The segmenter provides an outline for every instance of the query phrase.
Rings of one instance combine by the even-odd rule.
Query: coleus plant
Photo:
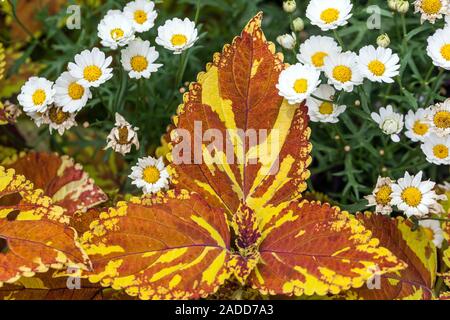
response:
[[[4,283],[5,296],[11,297],[30,288],[28,277],[38,278],[45,297],[54,295],[54,287],[66,294],[58,282],[67,267],[80,269],[84,293],[72,298],[98,298],[99,286],[142,299],[201,299],[215,292],[228,281],[234,281],[257,290],[264,295],[333,295],[338,298],[431,298],[436,277],[437,259],[436,249],[421,230],[412,231],[408,221],[369,214],[351,215],[327,204],[301,199],[310,173],[307,166],[311,163],[307,109],[305,105],[290,105],[278,95],[276,84],[280,73],[285,67],[282,54],[275,52],[275,46],[266,40],[261,28],[262,14],[258,14],[247,25],[241,35],[223,49],[191,85],[173,121],[168,157],[173,189],[168,191],[120,202],[112,208],[87,210],[105,201],[105,195],[82,170],[67,157],[37,153],[15,155],[3,162],[0,173],[0,286]],[[232,145],[233,161],[195,161],[195,149],[182,156],[189,160],[175,165],[174,153],[184,142],[180,132],[190,132],[192,145],[199,141],[195,123],[202,123],[201,135],[210,128],[220,131],[224,138],[223,145]],[[229,132],[239,129],[266,130],[269,134],[278,133],[271,158],[263,158],[259,149],[266,148],[267,144],[249,144]],[[227,156],[206,142],[200,141],[203,158]],[[363,285],[377,275],[382,278],[379,290],[370,290]],[[49,273],[49,268],[63,271]]]

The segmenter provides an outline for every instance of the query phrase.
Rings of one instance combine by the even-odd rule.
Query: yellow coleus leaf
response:
[[[413,231],[411,222],[400,217],[395,219],[385,216],[367,213],[358,215],[358,220],[379,239],[382,246],[387,248],[407,264],[407,268],[399,271],[385,274],[380,277],[378,284],[375,278],[372,282],[372,287],[365,286],[358,290],[353,290],[343,294],[350,299],[366,299],[370,300],[379,299],[386,300],[401,299],[420,300],[433,298],[433,288],[436,280],[437,262],[437,250],[433,243],[431,242],[422,228]]]
[[[114,208],[100,214],[99,219],[91,223],[90,228],[82,237],[83,247],[91,258],[93,265],[93,272],[85,274],[91,282],[109,286],[116,290],[124,289],[129,295],[145,299],[193,299],[206,296],[216,291],[229,277],[231,272],[227,265],[231,254],[229,246],[230,237],[223,210],[213,209],[197,195],[186,192],[170,192],[140,199],[134,198],[129,202],[121,202]]]
[[[53,204],[50,198],[43,195],[43,191],[34,189],[33,184],[23,176],[16,174],[13,169],[6,169],[0,166],[0,287],[5,283],[13,283],[21,277],[32,277],[36,273],[46,272],[49,268],[60,269],[66,266],[71,266],[83,269],[89,268],[89,259],[79,245],[76,231],[69,226],[69,218],[65,216],[62,208]]]

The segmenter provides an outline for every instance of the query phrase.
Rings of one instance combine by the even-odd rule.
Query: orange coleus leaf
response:
[[[437,257],[436,249],[423,230],[420,228],[414,231],[411,230],[412,224],[408,221],[401,218],[394,219],[384,216],[367,213],[357,215],[358,220],[362,222],[367,229],[371,230],[375,237],[379,239],[382,246],[387,248],[407,264],[407,268],[398,272],[390,273],[381,276],[379,283],[374,279],[372,288],[365,286],[360,289],[351,291],[345,294],[347,299],[366,299],[370,300],[379,299],[385,300],[400,299],[431,299],[433,296],[433,287],[436,279]]]
[[[31,278],[21,278],[12,284],[7,284],[0,288],[0,300],[96,300],[103,299],[103,292],[104,288],[98,285],[92,284],[86,280],[71,278],[59,275],[58,272],[53,271],[49,271],[45,273],[37,275]]]
[[[74,162],[70,157],[54,154],[38,152],[29,152],[18,155],[5,160],[2,165],[8,168],[13,168],[18,174],[22,174],[34,184],[35,188],[42,189],[46,195],[52,198],[53,203],[64,208],[66,215],[71,216],[78,210],[85,212],[88,208],[93,207],[106,201],[107,197],[105,194],[83,170],[82,166]]]
[[[383,274],[389,271],[399,270],[405,267],[390,251],[378,246],[378,240],[372,237],[371,232],[367,230],[355,219],[345,212],[341,212],[338,208],[326,204],[304,201],[302,202],[292,202],[280,215],[272,225],[262,235],[259,250],[261,256],[260,261],[249,278],[251,285],[265,294],[325,295],[329,293],[333,294],[356,287],[361,287],[365,281],[375,274]]]
[[[94,272],[87,275],[92,282],[100,282],[117,290],[124,289],[129,294],[143,299],[198,298],[212,293],[233,274],[240,282],[249,284],[263,293],[278,294],[328,294],[360,286],[375,273],[382,274],[399,270],[405,267],[389,250],[378,246],[379,242],[355,219],[331,206],[298,201],[305,187],[309,172],[306,168],[311,162],[307,111],[305,105],[290,105],[277,94],[276,85],[280,72],[285,68],[281,54],[276,54],[274,45],[266,41],[261,29],[262,14],[258,15],[249,22],[240,37],[224,47],[222,54],[216,54],[213,62],[191,87],[174,121],[168,158],[171,163],[169,167],[176,189],[165,194],[121,204],[100,215],[83,237],[83,245],[93,261]],[[235,250],[231,249],[229,226],[233,229]],[[255,133],[257,138],[246,136]]]
[[[71,265],[86,269],[89,264],[88,259],[78,243],[76,231],[68,226],[69,219],[61,207],[54,205],[49,197],[44,196],[42,190],[34,190],[31,182],[21,175],[15,174],[14,170],[0,167],[0,287],[5,283],[11,283],[23,276],[30,277],[37,273],[46,272],[49,268],[60,269],[67,265]]]
[[[142,299],[186,299],[202,297],[214,292],[229,276],[231,272],[227,266],[230,256],[229,246],[230,240],[224,212],[220,209],[213,209],[197,195],[185,191],[171,192],[141,199],[133,198],[130,203],[120,202],[116,207],[100,214],[100,218],[92,223],[89,231],[83,235],[83,246],[92,260],[94,272],[87,275],[90,281],[111,287],[116,290],[124,289],[130,296],[137,296]]]
[[[213,63],[207,64],[207,71],[198,75],[198,82],[190,84],[190,91],[184,97],[184,104],[180,106],[178,113],[174,120],[175,128],[171,133],[172,140],[169,160],[174,164],[169,167],[175,186],[200,193],[211,205],[224,208],[230,218],[235,214],[242,203],[254,211],[263,224],[269,220],[287,206],[290,201],[297,199],[306,188],[305,180],[309,177],[309,172],[306,168],[311,163],[309,138],[310,130],[307,125],[307,110],[305,106],[291,105],[279,95],[276,86],[281,71],[286,67],[281,53],[275,53],[275,45],[267,42],[261,28],[262,13],[251,20],[245,28],[240,37],[235,38],[232,45],[225,45],[222,53],[214,56]]]

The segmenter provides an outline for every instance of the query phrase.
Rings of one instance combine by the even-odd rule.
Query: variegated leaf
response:
[[[88,269],[89,265],[89,260],[78,243],[76,231],[68,226],[69,219],[61,207],[54,205],[49,197],[44,196],[42,190],[34,190],[32,183],[23,176],[15,174],[14,170],[0,167],[0,287],[5,283],[11,283],[22,277],[30,277],[37,273],[46,272],[49,268],[60,269],[67,265]]]
[[[240,36],[234,39],[232,45],[225,45],[221,54],[215,54],[213,62],[207,65],[206,72],[199,74],[197,82],[190,85],[190,90],[184,97],[184,103],[180,107],[174,120],[175,128],[171,133],[172,143],[169,159],[173,164],[170,168],[173,182],[180,188],[184,188],[201,194],[212,206],[225,208],[230,219],[237,211],[242,202],[257,214],[261,228],[293,200],[299,198],[306,187],[305,181],[309,176],[308,166],[311,162],[307,111],[305,105],[291,105],[279,95],[276,86],[280,72],[285,68],[282,54],[275,52],[275,45],[266,41],[261,26],[262,14],[260,13],[249,22]]]
[[[359,214],[357,218],[362,222],[367,229],[371,230],[375,237],[379,239],[381,245],[389,249],[400,259],[404,261],[408,265],[406,269],[396,272],[382,275],[378,284],[378,289],[375,279],[373,282],[374,287],[370,288],[365,286],[360,289],[351,291],[345,294],[346,298],[351,299],[387,300],[398,299],[431,299],[433,296],[433,287],[436,279],[437,257],[436,249],[432,243],[427,237],[424,231],[420,228],[414,231],[411,230],[412,224],[408,221],[401,218],[393,219],[385,216],[366,213],[365,215]]]
[[[34,184],[36,188],[43,189],[46,195],[52,198],[53,203],[64,208],[66,215],[71,216],[78,210],[85,211],[89,208],[93,207],[106,201],[107,197],[100,188],[96,186],[94,182],[83,169],[81,165],[75,163],[71,158],[54,154],[35,152],[29,152],[4,160],[3,165],[8,168],[13,168],[18,174],[22,174]]]
[[[0,288],[0,300],[96,300],[103,299],[103,292],[104,288],[98,285],[92,284],[89,281],[77,278],[71,278],[59,275],[58,272],[53,271],[49,271],[30,278],[23,277],[12,284],[7,284]]]
[[[253,271],[248,280],[253,287],[260,290],[263,294],[308,295],[317,295],[336,294],[344,290],[360,287],[375,274],[383,274],[396,271],[405,268],[404,263],[400,261],[388,250],[379,246],[379,241],[358,221],[345,212],[340,212],[338,208],[333,208],[326,204],[304,202],[293,202],[271,223],[269,228],[263,232],[259,251],[261,256],[260,262]]]
[[[140,199],[134,198],[129,202],[121,202],[114,208],[100,214],[100,218],[92,223],[89,231],[83,235],[83,247],[92,259],[94,272],[87,275],[90,281],[119,290],[124,289],[130,296],[137,296],[141,299],[193,299],[206,296],[214,292],[230,275],[228,264],[230,257],[230,238],[224,212],[220,209],[213,209],[197,195],[182,191],[170,192]]]

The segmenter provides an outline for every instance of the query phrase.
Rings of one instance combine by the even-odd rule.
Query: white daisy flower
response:
[[[169,174],[163,162],[162,158],[157,159],[152,157],[147,157],[145,158],[140,158],[136,166],[132,167],[132,172],[129,178],[133,180],[131,183],[142,189],[144,194],[155,193],[159,192],[161,190],[169,188]]]
[[[396,205],[399,210],[404,212],[409,217],[413,216],[422,217],[429,214],[429,208],[437,203],[436,199],[437,195],[433,190],[435,183],[430,181],[422,181],[422,170],[416,176],[412,176],[407,172],[405,172],[405,176],[397,181],[397,183],[392,184],[392,205]]]
[[[75,63],[71,62],[68,66],[68,70],[73,78],[79,79],[77,83],[85,87],[98,87],[113,77],[112,68],[108,68],[112,61],[112,57],[108,57],[106,58],[104,53],[95,47],[92,51],[86,50],[74,56]]]
[[[427,42],[428,43],[427,48],[427,54],[432,60],[434,65],[445,69],[450,71],[450,27],[448,26],[443,29],[438,29],[432,36],[428,37]]]
[[[183,20],[176,18],[171,20],[167,20],[163,26],[158,27],[158,35],[156,39],[156,43],[171,51],[175,54],[181,54],[185,50],[193,46],[198,39],[198,32],[195,26],[195,23],[186,18]]]
[[[419,223],[426,236],[437,248],[441,248],[444,240],[444,233],[440,222],[436,220],[420,220]]]
[[[120,114],[116,113],[115,116],[116,121],[115,126],[107,137],[107,145],[104,149],[112,148],[114,151],[124,155],[130,152],[132,145],[135,145],[136,149],[139,149],[139,142],[137,132],[140,128],[131,126]]]
[[[450,136],[441,137],[433,133],[424,139],[424,143],[420,146],[425,155],[428,162],[438,165],[450,165]]]
[[[52,105],[45,112],[41,113],[36,112],[28,114],[32,119],[35,123],[37,127],[39,127],[44,124],[49,126],[49,130],[52,135],[53,131],[54,129],[61,135],[63,135],[65,131],[77,125],[75,119],[76,113],[65,112],[59,107]]]
[[[331,1],[315,0],[311,0],[308,5],[306,12],[306,17],[310,20],[313,25],[320,27],[322,31],[325,31],[335,29],[348,23],[348,21],[352,15],[351,12],[353,6],[350,0],[337,0]]]
[[[151,73],[156,72],[163,64],[157,64],[153,63],[159,58],[159,53],[155,49],[155,47],[151,47],[149,41],[144,41],[138,38],[130,43],[127,48],[123,49],[121,52],[121,62],[124,69],[129,72],[130,78],[140,79],[142,77],[147,79],[150,78]]]
[[[427,122],[428,115],[428,111],[424,109],[420,108],[415,113],[411,110],[409,110],[405,118],[405,126],[407,130],[405,134],[408,138],[415,142],[422,141],[430,134],[430,126]]]
[[[355,53],[351,52],[346,52],[342,53],[336,53],[325,57],[324,62],[324,71],[328,79],[328,83],[334,86],[338,90],[343,90],[347,92],[352,92],[355,86],[359,85],[363,83],[363,77],[358,67],[358,57]]]
[[[52,104],[54,100],[55,90],[53,87],[53,82],[41,77],[30,77],[27,81],[21,88],[21,92],[18,96],[19,103],[23,108],[24,112],[28,113],[37,112],[43,112],[47,109],[48,105]]]
[[[286,34],[278,36],[276,40],[277,41],[279,45],[288,50],[292,50],[295,48],[296,42],[296,37],[295,33],[291,33],[293,34]]]
[[[155,5],[154,2],[147,0],[137,0],[128,2],[123,11],[124,15],[131,21],[135,31],[140,33],[145,32],[149,30],[154,26],[154,22],[158,15],[154,9]]]
[[[399,74],[400,64],[399,65],[400,60],[398,54],[393,54],[392,49],[380,47],[376,48],[370,45],[362,48],[359,52],[359,67],[361,72],[365,77],[374,82],[379,82],[392,83],[394,82],[393,78]]]
[[[379,113],[372,112],[371,115],[372,119],[378,124],[380,128],[385,134],[390,136],[393,142],[399,142],[400,140],[398,135],[402,130],[404,125],[403,114],[395,113],[391,105],[389,105],[385,108],[380,108]]]
[[[300,61],[305,64],[311,65],[321,70],[323,69],[324,65],[324,58],[330,55],[335,55],[341,53],[342,49],[333,38],[325,36],[312,36],[300,45],[300,51],[296,58]]]
[[[98,26],[98,36],[101,40],[101,44],[114,50],[118,48],[118,46],[124,46],[128,44],[135,37],[134,33],[134,29],[132,23],[122,12],[115,10],[110,10],[100,22]]]
[[[314,96],[328,101],[324,101],[318,100],[311,96],[307,98],[308,115],[309,115],[311,121],[315,122],[332,123],[336,123],[339,121],[338,116],[347,110],[345,105],[337,105],[329,101],[334,101],[334,97],[336,92],[332,86],[326,84],[322,84],[313,94]]]
[[[281,72],[276,87],[279,91],[279,95],[287,99],[290,104],[297,104],[302,102],[313,92],[314,92],[320,83],[320,72],[313,67],[298,63],[291,66]]]
[[[54,86],[55,90],[55,98],[54,98],[56,106],[62,107],[64,112],[77,112],[81,110],[86,104],[88,100],[92,97],[90,90],[86,87],[77,83],[79,79],[75,78],[68,72],[63,72],[60,76],[56,81]]]
[[[389,215],[393,211],[391,203],[392,199],[392,185],[394,182],[388,177],[382,178],[384,177],[378,177],[376,186],[371,195],[365,197],[368,201],[368,207],[376,206],[375,212],[385,215]]]
[[[415,9],[415,13],[421,13],[421,23],[427,20],[434,24],[437,19],[441,19],[446,13],[447,15],[450,5],[448,0],[416,0],[414,3]]]
[[[446,136],[450,134],[450,99],[448,99],[443,103],[439,103],[433,106],[428,109],[428,122],[431,128],[432,132],[433,132],[440,136]]]

